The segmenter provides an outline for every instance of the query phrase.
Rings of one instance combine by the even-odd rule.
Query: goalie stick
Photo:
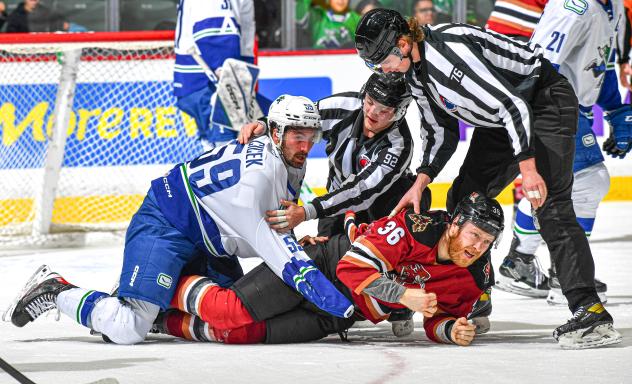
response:
[[[6,372],[17,381],[22,384],[37,384],[31,380],[1,358],[0,359],[0,368]],[[111,378],[106,378],[98,380],[86,384],[119,384],[118,380]]]

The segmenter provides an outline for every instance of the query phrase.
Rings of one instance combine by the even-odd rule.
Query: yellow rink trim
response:
[[[115,195],[80,197],[71,197],[57,198],[54,203],[52,222],[56,224],[79,224],[83,223],[102,224],[128,222],[140,206],[144,198],[145,194],[131,194],[129,195]],[[34,217],[33,206],[33,199],[6,199],[0,201],[0,227],[9,224],[17,224],[32,221]]]
[[[115,195],[80,197],[66,197],[56,199],[54,204],[53,223],[58,224],[78,224],[82,223],[101,224],[128,222],[144,200],[144,194],[131,194],[129,195]],[[33,209],[33,199],[26,198],[0,200],[0,227],[10,224],[18,224],[32,221],[34,216]],[[611,178],[611,184],[609,192],[603,201],[632,201],[632,176],[616,176]],[[433,195],[432,208],[436,209],[445,208],[447,192],[451,183],[434,183],[430,185]],[[508,186],[498,197],[499,202],[504,205],[513,204],[512,191],[512,186]],[[326,188],[316,187],[311,190],[318,195],[325,194]]]

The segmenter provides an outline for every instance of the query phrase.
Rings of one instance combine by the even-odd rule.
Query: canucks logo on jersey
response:
[[[566,0],[564,4],[564,8],[578,14],[578,15],[582,15],[586,12],[588,8],[588,4],[586,1],[582,0]]]

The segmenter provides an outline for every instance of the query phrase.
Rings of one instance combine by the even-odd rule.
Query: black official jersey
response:
[[[395,181],[403,175],[410,172],[409,168],[412,158],[413,141],[405,118],[400,119],[390,128],[369,139],[363,136],[363,117],[361,93],[355,92],[347,92],[330,96],[319,101],[318,106],[321,117],[324,138],[328,140],[326,151],[329,163],[329,173],[327,185],[328,193],[313,200],[312,203],[316,209],[319,218],[343,214],[346,210],[362,211],[368,209],[379,196],[390,188]]]
[[[476,127],[507,129],[515,155],[521,160],[533,156],[533,142],[532,137],[533,121],[530,103],[537,90],[556,82],[560,77],[550,62],[543,58],[541,47],[513,40],[505,36],[473,26],[462,24],[445,24],[426,28],[426,39],[419,44],[421,61],[412,65],[406,76],[422,116],[421,128],[422,142],[422,161],[419,171],[433,178],[440,172],[455,150],[459,139],[458,120]]]

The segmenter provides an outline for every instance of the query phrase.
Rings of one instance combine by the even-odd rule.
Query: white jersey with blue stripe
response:
[[[209,85],[209,81],[201,66],[197,63],[190,54],[192,47],[197,50],[208,67],[214,71],[222,66],[226,58],[233,58],[254,63],[254,38],[255,34],[254,5],[253,0],[179,0],[175,41],[176,64],[174,70],[174,94],[178,97],[182,97]]]
[[[239,256],[243,258],[261,257],[279,277],[285,265],[292,256],[305,261],[310,258],[300,249],[291,235],[281,235],[272,230],[264,219],[265,211],[279,207],[280,199],[297,200],[305,170],[304,166],[297,178],[289,180],[287,168],[278,151],[268,136],[262,136],[245,145],[234,142],[214,149],[189,162],[179,164],[165,176],[152,182],[152,187],[161,211],[170,223],[213,257]]]
[[[616,85],[616,75],[605,81],[609,84],[604,85],[607,70],[613,70],[611,55],[613,48],[622,46],[621,42],[624,19],[623,6],[621,0],[609,0],[605,5],[597,0],[550,0],[547,4],[531,39],[532,43],[539,44],[543,49],[544,54],[571,83],[578,97],[580,105],[588,107],[597,103],[602,85],[611,88],[614,79],[614,91],[618,92]],[[606,109],[613,108],[606,105]]]
[[[279,207],[281,199],[297,201],[305,171],[304,165],[301,169],[288,167],[270,138],[264,135],[243,146],[235,141],[207,152],[192,161],[178,165],[163,177],[152,181],[152,189],[160,210],[170,224],[186,236],[210,257],[260,257],[272,271],[288,285],[296,290],[317,307],[335,316],[348,318],[353,312],[353,304],[318,270],[291,233],[280,234],[270,228],[265,219],[265,211]]]

